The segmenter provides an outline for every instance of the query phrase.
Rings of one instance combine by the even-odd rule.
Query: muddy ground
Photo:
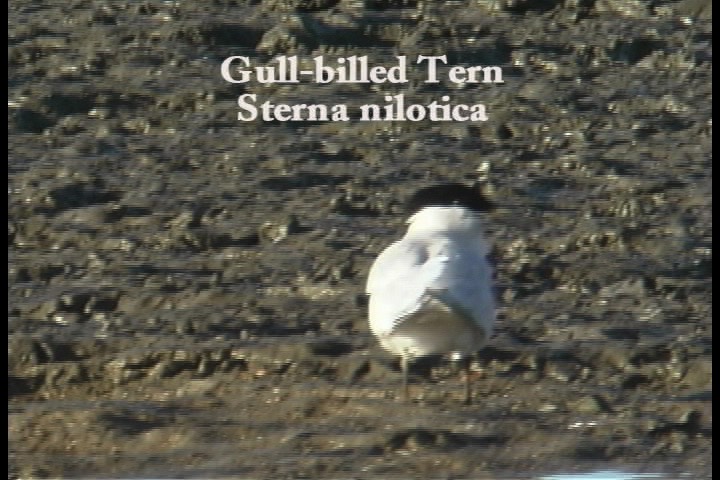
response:
[[[540,474],[613,469],[666,474],[663,478],[711,478],[711,151],[711,3],[699,1],[541,0],[414,1],[284,0],[189,2],[58,1],[9,3],[9,478],[313,478],[537,478]],[[462,405],[462,376],[444,359],[415,366],[410,403],[398,402],[398,363],[376,346],[365,321],[364,281],[372,259],[403,231],[402,201],[418,187],[445,180],[482,183],[499,208],[488,216],[500,309],[497,335],[473,362],[474,405]],[[232,85],[222,80],[218,66],[228,55],[247,55],[261,65],[282,54],[302,57],[368,55],[373,65],[394,65],[396,55],[447,54],[451,65],[500,65],[505,84],[425,84],[415,74],[407,85],[381,85]],[[236,98],[245,92],[278,103],[383,103],[383,95],[403,93],[409,103],[427,104],[446,94],[455,103],[487,105],[487,122],[240,122]]]

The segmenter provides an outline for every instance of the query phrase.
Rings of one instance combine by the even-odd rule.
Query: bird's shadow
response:
[[[453,360],[444,355],[439,354],[437,355],[429,355],[412,359],[409,364],[409,375],[426,379],[431,379],[433,370],[439,367],[452,366],[460,370],[462,363],[459,361]],[[394,371],[401,372],[402,370],[400,357],[379,359],[378,361]]]

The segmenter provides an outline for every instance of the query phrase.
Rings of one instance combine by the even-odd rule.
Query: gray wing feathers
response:
[[[459,252],[451,250],[447,245],[436,245],[431,249],[419,242],[395,242],[380,255],[371,269],[367,284],[366,291],[370,296],[369,315],[371,328],[376,332],[390,332],[398,322],[415,312],[433,298],[440,300],[449,307],[468,314],[488,328],[492,324],[494,311],[490,289],[490,269],[480,249]]]
[[[370,271],[366,291],[370,296],[369,314],[371,326],[375,331],[388,331],[392,329],[395,321],[412,313],[422,305],[428,284],[434,274],[433,262],[429,260],[425,251],[418,245],[397,242],[388,247],[377,259]]]

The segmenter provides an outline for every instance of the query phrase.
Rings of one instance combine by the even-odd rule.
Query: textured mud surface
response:
[[[250,2],[11,2],[9,12],[9,403],[10,477],[461,478],[529,478],[545,473],[613,469],[711,477],[711,2],[506,0],[463,2],[266,0]],[[373,257],[403,231],[402,200],[417,187],[440,180],[471,181],[482,179],[499,208],[487,218],[496,264],[500,317],[497,334],[474,362],[475,405],[462,406],[462,379],[447,361],[417,366],[410,405],[395,401],[400,376],[395,362],[377,347],[366,326],[363,281]],[[415,104],[450,95],[455,103],[486,103],[490,120],[484,123],[237,122],[236,97],[246,90],[277,102],[376,103],[386,91],[373,85],[232,86],[219,77],[219,63],[228,55],[248,55],[261,64],[278,55],[370,56],[375,64],[392,64],[395,55],[446,54],[454,65],[503,65],[506,84],[454,87],[414,82],[400,90]]]

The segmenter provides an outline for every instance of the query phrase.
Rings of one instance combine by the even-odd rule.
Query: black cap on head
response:
[[[409,200],[407,206],[408,211],[413,214],[425,207],[432,206],[461,206],[473,211],[480,212],[490,211],[494,206],[488,199],[483,196],[478,187],[472,187],[457,183],[450,183],[448,184],[441,184],[420,189]]]

